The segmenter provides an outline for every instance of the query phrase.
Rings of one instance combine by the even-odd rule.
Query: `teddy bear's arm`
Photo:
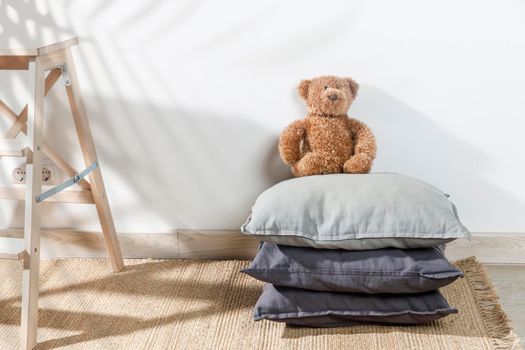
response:
[[[367,125],[355,119],[348,118],[348,126],[353,135],[354,145],[354,155],[344,163],[344,171],[348,173],[368,173],[376,156],[376,142],[374,134]]]
[[[368,155],[372,159],[374,159],[376,155],[376,142],[375,137],[370,128],[364,123],[352,118],[348,118],[348,124],[353,136],[354,140],[354,154],[364,154]]]
[[[304,120],[296,120],[286,127],[283,131],[280,137],[279,142],[279,149],[280,155],[284,162],[289,165],[292,165],[299,161],[301,157],[301,142],[304,138],[306,130]]]

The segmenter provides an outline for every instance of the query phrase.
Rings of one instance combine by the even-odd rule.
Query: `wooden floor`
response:
[[[512,321],[513,327],[516,333],[520,336],[522,347],[525,345],[525,264],[484,264],[491,278],[496,290],[503,308]]]
[[[450,260],[457,260],[475,255],[485,266],[494,284],[505,312],[509,315],[516,333],[520,336],[525,349],[525,340],[525,234],[511,234],[496,233],[492,234],[475,234],[471,240],[457,240],[447,245],[446,254]],[[173,233],[119,234],[120,244],[125,258],[167,258],[230,259],[249,259],[257,253],[258,242],[236,231],[210,230],[179,230]],[[100,233],[86,232],[74,232],[70,230],[44,230],[42,238],[42,247],[41,254],[43,258],[56,257],[87,257],[106,256]],[[22,237],[22,230],[0,231],[0,236]]]
[[[482,262],[490,276],[499,297],[501,305],[511,320],[515,332],[520,336],[522,345],[525,349],[525,234],[502,234],[477,234],[473,236],[471,240],[457,240],[447,245],[446,252],[447,257],[451,260],[457,260],[471,256],[475,256]]]
[[[471,256],[475,256],[482,262],[490,276],[499,297],[501,305],[511,320],[515,331],[521,338],[522,348],[525,344],[525,234],[498,234],[477,234],[473,236],[471,240],[457,240],[447,245],[446,252],[447,257],[451,260],[457,260]]]

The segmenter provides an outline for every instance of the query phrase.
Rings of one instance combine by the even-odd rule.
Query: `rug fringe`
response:
[[[455,265],[463,271],[472,290],[479,310],[483,317],[484,324],[496,350],[521,350],[519,337],[514,333],[509,320],[498,301],[498,297],[493,285],[484,268],[475,257],[472,257],[455,262]]]

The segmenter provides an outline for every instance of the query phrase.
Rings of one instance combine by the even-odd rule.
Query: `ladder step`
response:
[[[23,239],[18,238],[4,237],[0,237],[0,259],[17,260],[23,260],[27,255],[24,245]]]
[[[79,191],[75,190],[69,190],[67,191],[63,191],[49,198],[46,202],[60,202],[69,203],[90,204],[94,204],[94,201],[91,190],[83,190]],[[9,187],[0,187],[0,199],[16,200],[23,201],[25,200],[25,188]],[[51,187],[43,186],[43,190],[49,189]]]
[[[25,156],[23,150],[0,150],[0,157],[23,157]]]

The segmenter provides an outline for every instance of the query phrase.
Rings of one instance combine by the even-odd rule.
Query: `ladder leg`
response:
[[[26,184],[24,230],[25,248],[28,254],[24,262],[22,298],[21,336],[21,349],[33,349],[37,343],[39,277],[40,257],[40,206],[34,198],[41,192],[42,141],[44,102],[44,87],[45,71],[37,56],[34,62],[30,62],[29,71],[31,96],[28,109],[28,136],[29,146],[33,153],[32,161],[27,164],[26,171]]]
[[[67,48],[66,53],[67,65],[70,81],[70,85],[66,87],[68,98],[85,163],[87,167],[97,160],[96,150],[90,128],[84,103],[80,91],[77,74],[71,51]],[[101,171],[100,166],[90,174],[90,180],[92,193],[103,232],[106,248],[111,260],[113,270],[117,272],[123,269],[124,265],[116,232],[105,188]]]

